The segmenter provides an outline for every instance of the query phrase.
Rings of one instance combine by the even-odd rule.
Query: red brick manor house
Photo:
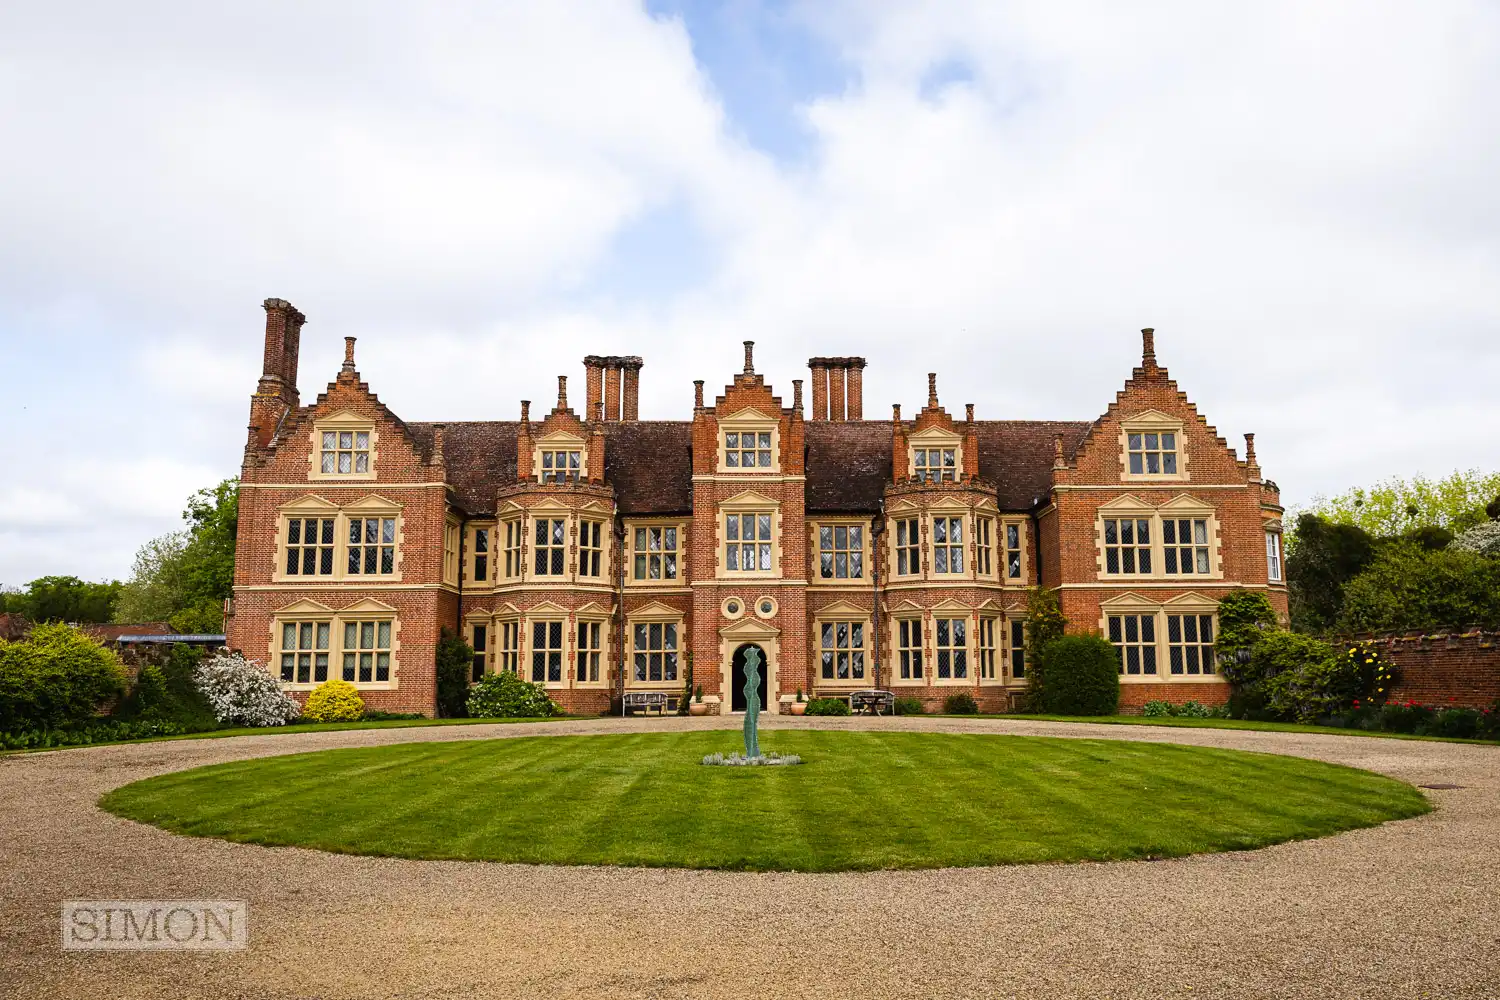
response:
[[[230,645],[265,663],[296,693],[338,676],[355,682],[372,709],[434,712],[436,643],[443,627],[460,631],[476,649],[473,672],[508,670],[540,683],[569,711],[607,711],[628,691],[681,695],[689,673],[718,711],[741,708],[745,651],[761,650],[767,707],[774,713],[793,698],[881,687],[938,706],[950,693],[969,691],[987,711],[1007,708],[1026,683],[1023,645],[1027,588],[1054,588],[1073,630],[1098,630],[1120,647],[1124,707],[1156,698],[1221,702],[1227,693],[1212,659],[1216,601],[1235,586],[1263,589],[1284,614],[1278,489],[1259,470],[1250,434],[1241,460],[1157,363],[1148,329],[1141,362],[1099,418],[1075,422],[977,420],[971,404],[960,417],[941,406],[935,376],[928,376],[926,402],[911,417],[864,419],[861,357],[811,358],[810,401],[796,379],[788,402],[755,370],[749,341],[742,369],[709,401],[699,380],[689,420],[638,420],[640,358],[587,356],[583,411],[572,408],[562,376],[550,411],[501,422],[411,423],[394,414],[360,377],[349,336],[342,370],[319,396],[304,405],[297,389],[302,314],[285,300],[267,299],[263,374],[253,397],[242,475],[235,594],[227,627]]]

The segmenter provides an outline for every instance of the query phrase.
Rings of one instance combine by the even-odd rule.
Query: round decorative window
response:
[[[731,618],[737,618],[744,614],[744,605],[741,599],[736,597],[732,597],[725,600],[723,607],[723,612],[726,617]]]
[[[757,600],[755,608],[756,614],[763,618],[771,618],[776,614],[777,608],[777,603],[773,598],[767,597],[762,597]]]

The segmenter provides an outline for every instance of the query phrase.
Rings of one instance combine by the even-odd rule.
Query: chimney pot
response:
[[[695,388],[694,399],[694,404],[695,410],[701,411],[704,407],[704,389],[705,381],[700,379],[693,382]]]
[[[899,423],[901,420],[901,405],[898,403],[893,404],[893,415],[892,417],[893,421]]]
[[[928,373],[928,406],[931,408],[937,408],[939,404],[936,383],[937,376],[936,373]]]
[[[345,336],[345,349],[343,365],[341,370],[346,373],[356,373],[355,360],[355,349],[356,337],[350,336]]]
[[[973,424],[974,418],[975,404],[971,403],[965,404],[966,416],[966,421]]]
[[[1157,365],[1154,347],[1154,328],[1145,328],[1141,330],[1143,345],[1143,368],[1150,370],[1155,369]]]
[[[744,350],[744,374],[749,375],[754,374],[753,355],[754,340],[747,340],[743,342]]]
[[[529,423],[529,409],[532,402],[528,400],[521,400],[521,415],[520,419],[523,424]]]
[[[567,380],[567,375],[558,375],[558,395],[557,410],[561,411],[568,409],[567,392],[566,390]]]
[[[793,379],[793,411],[800,416],[803,412],[803,380],[799,379]]]

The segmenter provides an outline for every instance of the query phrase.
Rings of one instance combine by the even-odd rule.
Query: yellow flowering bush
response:
[[[365,709],[364,703],[353,684],[339,679],[330,679],[322,684],[309,695],[302,713],[304,719],[315,722],[347,722],[358,721],[363,717]]]

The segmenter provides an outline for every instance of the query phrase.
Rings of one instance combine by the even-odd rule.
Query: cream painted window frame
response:
[[[576,614],[573,632],[573,673],[575,685],[584,688],[608,687],[609,682],[609,653],[611,638],[610,617],[600,614]],[[597,657],[598,679],[586,680],[579,664],[580,657],[586,654]],[[586,627],[598,629],[598,646],[585,647],[579,640],[580,630]]]
[[[1003,553],[1004,559],[1003,566],[997,566],[997,572],[1002,583],[1025,586],[1030,578],[1030,565],[1028,523],[1026,519],[1016,518],[1000,518],[997,525],[1000,533],[996,543],[997,553]],[[1013,554],[1018,556],[1018,574],[1011,574],[1011,561]],[[1013,528],[1018,539],[1018,547],[1013,549],[1008,542]]]
[[[374,481],[377,477],[379,447],[379,432],[375,420],[345,411],[314,420],[309,437],[309,481],[326,482],[363,482]],[[321,468],[323,433],[364,433],[368,434],[368,467],[366,472],[324,473]]]
[[[994,515],[977,511],[973,517],[971,532],[973,540],[973,575],[978,579],[997,579],[997,571],[995,559],[997,536],[1003,535],[1003,527],[997,532],[1000,522]]]
[[[507,670],[520,677],[520,669],[522,641],[521,633],[524,627],[524,619],[516,615],[495,616],[493,623],[496,636],[490,643],[495,652],[495,670]]]
[[[715,512],[716,552],[716,579],[736,581],[783,578],[781,537],[783,529],[781,504],[751,490],[721,502]],[[756,540],[757,569],[749,571],[728,569],[728,540],[727,517],[731,515],[740,516],[748,514],[770,515],[771,570],[759,569],[759,539]],[[743,541],[737,538],[733,544],[744,545]]]
[[[534,441],[532,453],[532,466],[534,482],[551,485],[570,483],[587,482],[589,474],[589,457],[586,439],[577,435],[563,431],[556,431]],[[544,478],[544,453],[554,453],[578,453],[578,470],[568,469],[568,475],[561,479],[554,478],[549,480]]]
[[[686,564],[688,523],[677,520],[631,520],[625,523],[626,585],[640,588],[685,586],[687,582]],[[654,555],[661,559],[663,576],[654,579],[649,576],[650,558]],[[653,530],[662,533],[662,549],[650,549],[650,534]],[[668,554],[673,555],[675,572],[671,578],[665,575]],[[675,547],[669,550],[665,546],[668,529],[673,529],[675,536]],[[637,561],[645,557],[644,566],[647,576],[636,577]],[[641,550],[637,543],[637,532],[645,532],[647,548]]]
[[[896,581],[920,580],[923,576],[923,555],[925,547],[922,535],[927,518],[924,511],[910,510],[890,515],[886,533],[890,541],[890,579]],[[900,572],[903,549],[908,557],[908,572]],[[905,522],[905,535],[916,534],[915,540],[907,536],[905,545],[900,543],[903,533],[903,522]]]
[[[932,666],[926,654],[926,613],[895,611],[889,617],[891,632],[889,649],[891,658],[888,678],[890,685],[925,687],[932,682]],[[908,672],[918,676],[902,677],[902,653],[907,653],[909,657]],[[902,643],[902,623],[907,625],[907,644]],[[914,633],[916,644],[910,644]]]
[[[684,644],[688,639],[682,614],[674,610],[670,612],[641,611],[627,616],[625,687],[636,690],[680,690],[686,664]],[[649,649],[650,625],[662,625],[664,643],[666,627],[671,626],[675,629],[676,641],[675,650],[677,657],[676,667],[677,677],[670,681],[664,680],[654,681],[650,679],[649,655],[653,652],[665,652],[667,647],[657,650]],[[649,657],[646,666],[646,680],[637,680],[635,674],[637,653],[644,653]],[[645,649],[636,646],[637,626],[646,626],[648,643]],[[665,675],[665,656],[662,670]]]
[[[494,571],[496,584],[504,581],[514,582],[526,579],[525,569],[527,520],[523,514],[501,517],[495,524],[495,540],[491,547],[497,554]]]
[[[1154,506],[1128,495],[1098,508],[1095,519],[1096,578],[1102,582],[1125,584],[1150,581],[1191,583],[1198,582],[1223,581],[1222,528],[1216,507],[1183,493],[1160,505]],[[1107,573],[1105,520],[1133,520],[1149,520],[1152,536],[1149,547],[1152,565],[1151,573]],[[1206,547],[1209,563],[1209,573],[1166,573],[1165,545],[1163,526],[1166,519],[1176,520],[1206,520],[1207,545],[1192,548]],[[1173,548],[1183,547],[1174,543]]]
[[[869,687],[873,684],[874,662],[872,651],[872,639],[870,618],[838,613],[820,614],[814,618],[813,646],[815,669],[814,680],[817,688],[846,688],[855,689]],[[848,652],[850,659],[850,678],[837,678],[839,652]],[[840,624],[848,627],[849,645],[844,647],[837,646],[837,628]],[[833,654],[833,678],[825,677],[823,673],[823,655],[829,652]],[[863,676],[858,678],[853,677],[853,662],[855,653],[861,654]],[[825,627],[833,627],[834,646],[830,647],[822,645]],[[853,629],[857,626],[860,630],[860,646],[853,645]]]
[[[926,522],[931,554],[930,561],[932,578],[943,580],[959,579],[972,576],[966,556],[969,548],[968,536],[972,533],[967,529],[968,515],[963,509],[933,508],[926,512]],[[940,570],[938,556],[940,548],[946,550],[948,570]],[[938,520],[944,521],[944,541],[938,542]],[[955,521],[961,537],[956,543],[950,538]],[[955,554],[961,567],[956,570],[951,568]]]
[[[1186,438],[1187,425],[1185,421],[1154,410],[1148,410],[1120,419],[1119,442],[1120,482],[1137,484],[1152,483],[1175,483],[1191,481],[1190,458]],[[1131,473],[1129,461],[1131,451],[1129,439],[1132,434],[1156,434],[1169,433],[1174,435],[1177,472],[1172,474],[1162,473]]]
[[[972,634],[973,616],[972,612],[955,609],[932,610],[932,644],[931,675],[929,679],[933,686],[973,686],[975,682],[972,666]],[[944,652],[950,653],[949,677],[943,677],[940,672],[941,657]],[[960,623],[964,633],[962,643],[954,644],[952,634],[952,623]],[[943,622],[949,622],[949,641],[947,645],[939,645]],[[961,656],[965,675],[960,677],[955,674]]]
[[[1120,680],[1122,684],[1227,684],[1215,661],[1213,673],[1172,675],[1171,671],[1168,615],[1212,615],[1214,634],[1218,634],[1217,602],[1200,594],[1190,593],[1160,603],[1135,594],[1127,594],[1101,602],[1098,626],[1101,635],[1115,645],[1109,623],[1110,618],[1131,615],[1152,619],[1153,637],[1149,645],[1153,649],[1156,671],[1153,675],[1144,673],[1144,655],[1142,659],[1143,673],[1128,674],[1125,654],[1120,654]],[[1144,648],[1145,642],[1138,639],[1135,644]],[[1122,634],[1126,628],[1122,621]]]
[[[577,535],[577,557],[576,576],[579,581],[606,581],[610,579],[609,559],[610,521],[604,517],[581,512],[575,519],[575,531]],[[592,562],[597,572],[585,573],[585,565]],[[586,540],[585,535],[595,536]],[[586,541],[595,543],[586,545]]]
[[[271,576],[272,583],[299,584],[320,584],[358,582],[376,586],[403,582],[405,548],[403,507],[377,495],[368,496],[342,506],[309,494],[277,508],[277,541]],[[353,574],[348,572],[349,537],[351,521],[357,518],[362,520],[372,518],[395,520],[394,569],[393,573]],[[286,569],[291,520],[306,521],[310,519],[333,520],[333,541],[328,547],[320,543],[317,548],[331,547],[333,573],[289,574]],[[298,548],[306,548],[299,541]]]
[[[815,521],[809,521],[809,550],[812,563],[809,579],[810,584],[827,587],[846,587],[856,586],[864,588],[869,586],[872,548],[870,522],[860,518],[821,518]],[[859,556],[861,573],[857,576],[851,575],[843,577],[836,576],[838,554],[852,555],[857,552]],[[828,550],[832,557],[835,575],[825,578],[822,574],[822,532],[825,528],[831,530],[834,546]],[[860,533],[860,543],[858,548],[848,547],[840,550],[836,544],[838,528],[858,528]]]
[[[780,449],[780,418],[752,409],[746,409],[718,420],[716,448],[716,466],[718,474],[734,476],[749,476],[781,473]],[[728,465],[726,435],[730,433],[742,434],[747,433],[770,433],[770,467],[757,466],[751,469]]]
[[[457,519],[450,517],[445,520],[442,542],[443,546],[442,581],[447,586],[459,586],[460,579],[461,524]]]
[[[1284,557],[1282,539],[1282,532],[1268,529],[1265,531],[1266,543],[1267,571],[1268,583],[1284,583]]]
[[[524,618],[523,634],[524,649],[521,660],[527,668],[522,675],[523,679],[550,689],[563,689],[568,688],[571,676],[570,659],[572,650],[570,621],[568,614],[552,611],[540,611],[534,614],[528,613]],[[535,680],[536,658],[538,651],[549,656],[555,652],[558,656],[558,680],[554,681],[545,675],[550,672],[550,664],[544,664],[544,677],[542,681]],[[555,649],[547,643],[539,650],[535,642],[535,631],[538,624],[547,627],[550,637],[551,625],[557,625],[559,630],[559,644]]]
[[[384,622],[390,624],[391,636],[389,651],[389,681],[358,681],[358,663],[356,659],[354,686],[360,690],[399,690],[401,620],[397,612],[382,606],[363,607],[356,605],[342,610],[307,607],[272,612],[270,616],[270,652],[272,656],[272,676],[280,679],[282,628],[286,624],[309,622],[326,622],[330,625],[329,656],[329,679],[343,679],[343,654],[348,651],[358,654],[360,649],[346,650],[344,646],[344,630],[347,623]],[[281,682],[285,691],[310,692],[319,686],[318,682]]]
[[[962,435],[934,426],[911,434],[907,442],[907,461],[908,477],[926,482],[940,482],[955,483],[964,479],[964,452]],[[952,478],[938,478],[930,479],[919,477],[916,456],[918,450],[927,452],[935,449],[941,451],[952,451],[954,456]],[[945,462],[940,471],[946,472],[947,467]]]
[[[1004,665],[1001,655],[1002,644],[1000,635],[1003,631],[1003,617],[998,613],[981,612],[976,616],[973,632],[973,647],[977,681],[982,685],[1002,685],[1005,679]]]
[[[498,524],[494,522],[471,522],[465,529],[466,543],[464,548],[465,556],[465,580],[470,583],[492,585],[498,580],[498,545],[499,535]],[[478,543],[480,532],[486,532],[485,551],[481,554]],[[479,558],[485,558],[485,572],[482,576],[477,572]]]
[[[1005,684],[1028,684],[1026,654],[1026,618],[1022,615],[1006,614],[1001,624],[1001,670]],[[1019,675],[1014,671],[1018,658],[1021,665],[1022,671]],[[1020,640],[1017,644],[1018,635]]]

